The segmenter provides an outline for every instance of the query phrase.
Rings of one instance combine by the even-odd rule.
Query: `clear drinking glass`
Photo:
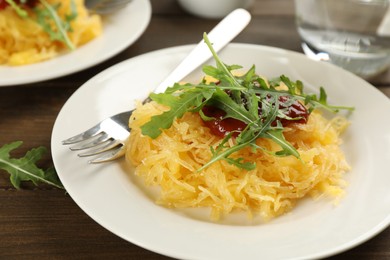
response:
[[[296,22],[299,33],[302,39],[302,47],[307,56],[320,60],[328,61],[346,69],[364,78],[368,78],[380,73],[389,68],[390,64],[390,0],[295,0]]]

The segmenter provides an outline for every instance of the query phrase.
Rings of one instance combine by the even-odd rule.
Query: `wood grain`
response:
[[[10,183],[8,174],[0,170],[0,259],[170,259],[127,242],[104,229],[83,212],[64,191],[43,185],[36,187],[28,183],[22,190],[15,190]],[[85,82],[95,74],[119,62],[153,50],[185,44],[192,44],[199,41],[199,37],[204,31],[208,31],[219,21],[202,19],[186,14],[174,0],[152,0],[153,16],[151,22],[146,31],[133,45],[114,57],[89,69],[61,78],[23,86],[0,87],[0,145],[21,139],[25,144],[12,155],[17,157],[23,155],[27,150],[41,145],[50,148],[51,131],[58,112],[70,96]],[[233,41],[238,42],[268,45],[301,52],[299,36],[295,30],[293,0],[257,0],[251,9],[253,20],[240,36]],[[390,259],[390,229],[388,228],[370,240],[355,248],[331,258],[332,259]],[[370,81],[382,92],[390,98],[390,73],[387,72]],[[52,167],[50,150],[41,163],[42,168]]]

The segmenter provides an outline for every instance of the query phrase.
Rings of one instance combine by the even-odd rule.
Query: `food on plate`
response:
[[[321,88],[319,96],[303,93],[303,84],[299,81],[294,82],[284,75],[270,81],[257,74],[254,66],[244,73],[236,73],[243,68],[237,65],[226,65],[219,58],[205,34],[205,41],[214,55],[217,66],[203,66],[206,75],[201,82],[194,84],[175,84],[163,93],[149,95],[153,101],[145,104],[139,103],[130,119],[131,135],[128,141],[126,156],[127,161],[135,167],[135,174],[143,178],[146,184],[159,186],[160,194],[157,203],[168,207],[179,208],[209,207],[211,211],[211,219],[216,220],[231,212],[244,211],[250,216],[259,215],[266,221],[290,211],[299,199],[308,196],[318,197],[324,195],[333,196],[336,200],[343,195],[345,184],[344,175],[350,168],[340,147],[342,141],[340,136],[350,122],[343,116],[337,116],[329,119],[325,113],[343,110],[351,111],[353,108],[328,105],[325,89]]]
[[[50,59],[65,51],[70,51],[94,39],[102,33],[102,24],[101,17],[95,14],[91,15],[86,8],[83,0],[66,0],[62,1],[56,0],[0,0],[0,64],[13,66],[30,64]]]

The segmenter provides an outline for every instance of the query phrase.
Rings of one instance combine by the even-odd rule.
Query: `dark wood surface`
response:
[[[43,185],[38,187],[28,184],[18,191],[10,185],[9,174],[0,170],[0,259],[168,259],[168,258],[146,250],[123,240],[97,224],[80,209],[64,191]],[[49,148],[52,128],[57,115],[67,99],[89,78],[117,62],[154,50],[172,46],[199,42],[199,37],[204,31],[208,31],[219,21],[196,18],[182,11],[174,0],[152,0],[153,15],[150,24],[145,32],[133,45],[109,60],[91,68],[65,77],[28,85],[7,87],[0,87],[0,146],[19,139],[25,144],[13,154],[16,158],[32,148],[43,145]],[[294,25],[294,17],[293,0],[257,0],[251,11],[253,17],[249,26],[233,41],[274,46],[300,52],[300,41]],[[332,257],[332,259],[390,259],[390,227],[370,240],[348,251]],[[390,98],[390,73],[387,72],[369,81]],[[42,168],[52,166],[50,150],[41,163]]]

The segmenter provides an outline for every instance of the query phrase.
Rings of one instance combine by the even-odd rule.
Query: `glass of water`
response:
[[[390,67],[390,0],[295,0],[296,20],[298,31],[302,39],[302,48],[306,55],[314,59],[326,61],[330,62],[346,69],[364,78],[369,78],[378,74],[386,70]]]

